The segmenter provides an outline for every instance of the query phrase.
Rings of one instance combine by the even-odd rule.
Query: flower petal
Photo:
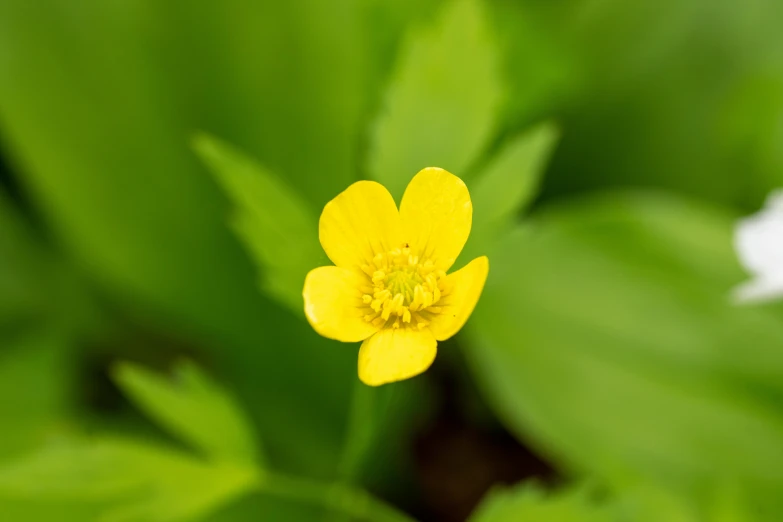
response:
[[[437,342],[427,329],[419,330],[409,328],[389,329],[382,330],[363,342],[359,354],[358,369],[360,378],[366,385],[377,386],[409,378],[424,372],[434,361],[437,351]]]
[[[445,340],[456,334],[463,326],[468,319],[476,305],[484,287],[489,268],[489,263],[486,255],[475,259],[461,269],[447,276],[444,285],[448,289],[437,305],[442,308],[442,312],[438,314],[433,314],[429,327],[437,341]]]
[[[363,316],[367,313],[366,306],[362,301],[362,287],[370,285],[367,276],[356,270],[330,266],[315,268],[306,277],[303,292],[305,307],[305,313],[310,324],[322,336],[345,342],[357,342],[366,339],[375,333],[378,328],[364,320]]]
[[[401,244],[401,231],[399,215],[393,198],[383,186],[374,181],[359,181],[350,186],[326,205],[321,215],[319,225],[319,239],[326,253],[335,265],[347,268],[357,267],[369,262],[376,253],[385,253]]]
[[[735,288],[733,292],[733,298],[736,303],[762,303],[774,300],[783,297],[783,279],[779,278],[775,279],[757,278],[742,284]]]
[[[430,167],[422,170],[412,179],[405,192],[400,207],[400,214],[405,240],[409,242],[421,259],[432,259],[440,269],[447,270],[454,263],[469,236],[472,222],[472,205],[467,187],[461,179],[440,168]]]
[[[771,279],[779,280],[783,279],[783,193],[775,192],[770,195],[763,210],[752,216],[742,220],[738,223],[735,234],[735,244],[740,260],[747,270],[754,274]]]

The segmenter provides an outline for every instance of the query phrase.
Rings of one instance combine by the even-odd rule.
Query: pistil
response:
[[[372,290],[362,296],[363,303],[369,306],[368,313],[364,316],[365,320],[377,326],[388,326],[394,328],[409,325],[422,329],[429,324],[423,313],[439,313],[441,309],[434,305],[441,299],[442,293],[441,281],[445,276],[445,272],[437,269],[431,260],[421,261],[418,256],[413,255],[407,243],[399,248],[374,256],[372,263],[362,266],[362,270],[368,275],[372,283]]]

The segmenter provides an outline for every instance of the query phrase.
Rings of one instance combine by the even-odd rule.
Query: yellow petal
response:
[[[467,187],[461,179],[440,168],[430,167],[422,170],[412,179],[405,192],[400,207],[400,214],[405,240],[409,242],[422,260],[432,259],[440,269],[447,270],[453,264],[461,251],[469,235],[472,221],[472,205]]]
[[[437,351],[437,342],[427,329],[421,330],[416,330],[408,328],[388,328],[381,330],[363,343],[360,350],[358,366],[360,379],[367,385],[376,386],[409,378],[424,372],[434,361]]]
[[[468,319],[476,305],[484,287],[489,268],[489,263],[486,255],[475,259],[461,269],[447,276],[444,283],[447,292],[437,304],[443,309],[441,313],[433,315],[429,327],[436,339],[440,341],[448,339],[459,331]]]
[[[305,280],[303,294],[307,319],[314,329],[323,336],[345,342],[357,342],[366,339],[376,332],[378,328],[364,320],[363,316],[368,313],[367,306],[362,301],[362,287],[370,285],[367,276],[355,270],[331,266],[317,268],[309,272]]]
[[[319,225],[319,239],[326,253],[335,265],[347,268],[357,267],[370,262],[376,253],[385,253],[400,246],[401,240],[401,230],[399,216],[394,200],[387,190],[377,182],[367,181],[360,181],[353,184],[326,205],[321,215]]]

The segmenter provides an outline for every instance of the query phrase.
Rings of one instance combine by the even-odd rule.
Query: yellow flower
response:
[[[462,249],[470,233],[472,218],[472,206],[467,187],[461,179],[442,169],[427,167],[414,176],[407,188],[398,211],[392,196],[381,184],[370,181],[357,181],[325,206],[319,222],[319,239],[326,253],[335,265],[316,268],[307,275],[303,292],[306,316],[314,329],[323,336],[345,342],[363,341],[359,354],[358,370],[360,379],[368,385],[375,386],[409,378],[424,372],[435,359],[438,341],[446,340],[458,332],[473,311],[484,286],[488,271],[488,259],[484,256],[475,259],[458,271],[446,276]]]

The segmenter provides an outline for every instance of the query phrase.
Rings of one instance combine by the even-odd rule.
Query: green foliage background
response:
[[[126,1],[0,0],[0,143],[4,168],[0,186],[0,521],[112,521],[409,520],[528,521],[750,522],[783,520],[783,310],[780,305],[736,307],[727,296],[745,277],[731,246],[734,221],[759,207],[768,191],[783,184],[783,4],[775,0],[720,2],[701,0],[466,0]],[[303,318],[300,292],[306,271],[328,262],[317,243],[317,218],[324,204],[356,179],[377,179],[398,198],[413,173],[430,164],[446,168],[466,179],[474,202],[474,228],[462,259],[487,253],[492,265],[484,295],[463,333],[443,347],[434,368],[422,377],[375,390],[356,383],[356,348],[319,338]],[[424,483],[417,441],[434,426],[447,401],[474,433],[509,433],[552,468],[545,476],[510,487],[492,473],[465,496],[451,491],[440,501]],[[441,476],[482,475],[456,445]],[[513,479],[536,478],[536,471],[519,466]]]

